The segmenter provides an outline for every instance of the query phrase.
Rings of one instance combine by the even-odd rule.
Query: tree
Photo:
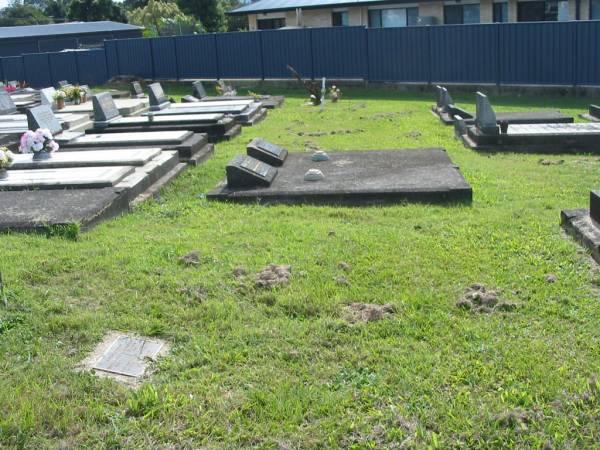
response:
[[[227,27],[227,23],[224,11],[223,6],[220,0],[177,0],[177,3],[182,11],[199,19],[206,31],[213,32],[226,31]]]
[[[142,8],[146,6],[148,4],[148,0],[125,0],[121,3],[123,7],[126,11],[131,12],[138,8]]]
[[[145,7],[138,8],[128,14],[129,21],[134,24],[143,26],[154,31],[156,35],[160,36],[190,33],[200,30],[200,25],[195,18],[184,14],[174,2],[157,0],[149,0]]]
[[[89,21],[97,21],[108,20],[127,23],[127,19],[121,8],[111,0],[72,0],[69,8],[68,17],[70,20]]]
[[[226,15],[227,25],[227,31],[242,31],[248,29],[248,20],[246,15]],[[244,5],[240,0],[222,0],[222,4],[225,12],[235,9]]]
[[[14,3],[14,4],[0,10],[0,26],[15,26],[28,25],[47,24],[53,21],[37,8],[30,5],[25,5],[18,3]]]
[[[56,22],[65,22],[68,15],[69,7],[69,0],[47,0],[44,11],[45,14],[50,17]]]

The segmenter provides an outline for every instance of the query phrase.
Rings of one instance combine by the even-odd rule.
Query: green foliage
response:
[[[127,23],[127,18],[121,7],[112,0],[71,0],[69,8],[68,17],[70,20],[89,21],[100,21],[107,20],[125,23]]]
[[[51,18],[56,22],[63,22],[67,18],[70,4],[70,0],[48,0],[44,6],[44,13]]]
[[[183,14],[176,3],[170,1],[150,0],[146,6],[134,10],[127,15],[130,23],[143,26],[149,30],[153,30],[154,35],[161,36],[180,34],[189,34],[200,30],[200,25],[194,17]]]
[[[18,3],[14,3],[13,5],[3,8],[0,12],[0,26],[13,26],[32,25],[47,24],[53,21],[39,9],[37,7],[30,5],[26,5]]]
[[[177,4],[182,11],[187,14],[198,18],[202,24],[204,29],[209,32],[218,32],[227,30],[227,22],[223,5],[220,0],[177,0]]]
[[[127,402],[127,411],[128,415],[136,417],[151,417],[156,411],[160,404],[159,394],[155,387],[149,384],[147,384],[142,386],[139,390],[133,392]]]

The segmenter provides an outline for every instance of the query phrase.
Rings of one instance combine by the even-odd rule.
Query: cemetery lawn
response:
[[[230,142],[217,144],[214,157],[200,167],[190,168],[155,199],[137,207],[131,214],[106,222],[73,240],[74,229],[51,237],[21,234],[0,234],[0,265],[6,285],[8,308],[0,307],[0,448],[46,449],[69,448],[235,449],[396,448],[588,448],[600,445],[600,385],[595,378],[600,372],[600,275],[586,252],[559,229],[560,209],[588,207],[589,189],[598,187],[600,157],[587,155],[481,154],[464,148],[429,111],[435,94],[402,93],[390,90],[345,88],[342,102],[320,109],[307,106],[303,90],[281,90],[287,97],[283,108],[269,112],[268,119]],[[332,150],[445,147],[472,186],[475,196],[472,205],[438,206],[412,204],[384,207],[245,206],[206,201],[205,195],[224,175],[224,165],[257,135],[301,152],[307,147]],[[106,333],[116,330],[163,338],[171,343],[171,353],[156,364],[154,373],[137,391],[74,369]],[[491,97],[498,111],[556,107],[573,116],[585,111],[592,98]],[[501,300],[519,304],[512,312],[472,313],[455,305],[473,282],[499,291]],[[393,304],[397,312],[378,321],[349,324],[345,307],[351,302]],[[270,263],[292,265],[290,285],[269,289],[255,287],[255,275]],[[200,266],[186,267],[178,258],[195,249],[200,252]],[[474,96],[453,95],[457,103],[474,111]],[[177,97],[191,90],[168,85],[167,94]],[[238,279],[232,271],[243,266],[249,275]]]

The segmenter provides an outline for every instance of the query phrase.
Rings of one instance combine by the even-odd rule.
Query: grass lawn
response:
[[[323,113],[307,105],[303,90],[287,90],[285,105],[232,141],[218,144],[213,159],[184,173],[157,197],[125,216],[104,223],[76,239],[20,234],[0,234],[0,261],[8,296],[9,309],[0,306],[0,448],[208,448],[312,449],[317,448],[503,448],[587,448],[600,446],[600,383],[593,377],[600,372],[600,277],[586,252],[560,231],[559,215],[562,208],[587,207],[590,188],[598,188],[599,156],[482,154],[463,148],[429,111],[435,96],[373,89],[345,89],[339,104],[327,104]],[[297,151],[315,148],[330,150],[445,147],[475,191],[472,205],[449,206],[407,205],[364,208],[296,206],[253,206],[207,202],[204,196],[224,175],[224,165],[235,155],[245,152],[245,143],[258,135]],[[137,391],[73,369],[110,330],[130,331],[169,340],[173,349]],[[485,314],[456,307],[466,288],[476,282],[499,291],[502,300],[519,303],[516,311]],[[555,107],[576,116],[594,99],[492,97],[499,111]],[[397,313],[378,321],[350,324],[344,316],[348,302],[393,303]],[[255,275],[270,263],[293,265],[290,284],[270,290],[254,287]],[[199,249],[202,263],[196,267],[182,266],[178,257]],[[474,96],[454,96],[457,103],[474,110]],[[242,265],[249,275],[239,280],[231,272]],[[189,91],[168,86],[167,94],[176,96]],[[541,158],[565,163],[542,166]],[[556,275],[555,283],[545,281],[547,273]]]

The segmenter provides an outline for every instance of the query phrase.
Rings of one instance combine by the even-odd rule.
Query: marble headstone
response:
[[[260,138],[254,138],[247,146],[247,155],[274,166],[282,166],[288,154],[288,150],[284,148]]]
[[[227,164],[226,169],[228,187],[232,188],[247,187],[270,186],[277,173],[277,169],[263,162],[249,156],[244,156],[240,155],[235,157],[232,161]]]
[[[29,129],[34,131],[41,127],[47,129],[54,135],[62,132],[62,126],[48,105],[41,105],[26,110],[27,120]]]
[[[53,97],[56,90],[54,87],[48,87],[50,88],[45,88],[40,90],[40,94],[41,102],[42,105],[49,105],[51,108],[54,104],[54,99]]]
[[[141,84],[137,81],[133,81],[131,84],[131,89],[132,97],[135,98],[140,98],[144,97],[144,93]]]
[[[443,105],[443,93],[442,88],[440,85],[436,85],[435,87],[437,92],[437,107],[438,109],[442,107]]]
[[[447,89],[448,88],[442,87],[441,90],[441,107],[443,112],[449,112],[449,109],[453,104],[454,106],[454,102],[449,93]]]
[[[150,110],[154,111],[162,109],[169,107],[170,103],[161,86],[160,83],[153,83],[148,86],[149,92]]]
[[[192,83],[193,91],[193,96],[199,99],[201,99],[205,97],[207,97],[207,93],[202,82],[202,81],[199,80]]]
[[[92,97],[94,113],[95,123],[96,126],[108,126],[108,123],[113,120],[121,117],[118,109],[113,99],[111,94],[107,92],[103,92]]]
[[[499,134],[499,128],[497,124],[497,119],[494,111],[486,95],[480,92],[476,92],[476,113],[475,124],[480,131],[485,134]]]
[[[9,94],[5,91],[0,91],[0,115],[5,115],[14,114],[18,111],[12,99]]]

